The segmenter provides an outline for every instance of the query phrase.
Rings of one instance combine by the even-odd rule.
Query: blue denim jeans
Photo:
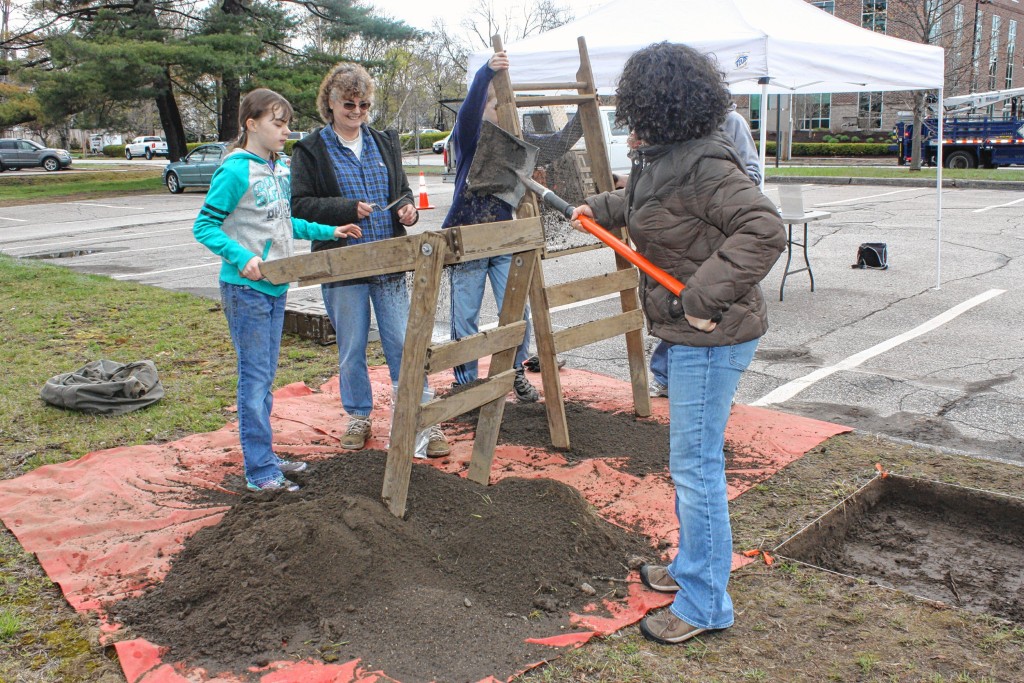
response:
[[[680,527],[679,549],[668,570],[680,587],[670,608],[674,615],[694,626],[711,629],[731,627],[734,618],[732,602],[727,590],[732,558],[732,543],[725,474],[724,435],[733,397],[741,375],[751,362],[758,343],[757,339],[739,345],[717,347],[694,347],[668,344],[668,361],[670,424],[670,448],[669,467],[676,493],[676,512]]]
[[[671,344],[663,340],[659,340],[650,358],[650,369],[653,379],[663,386],[668,387],[668,349]]]
[[[280,476],[277,457],[273,451],[270,418],[273,402],[272,387],[276,373],[282,335],[287,293],[275,298],[244,285],[236,285],[220,281],[221,299],[237,358],[237,402],[240,440],[243,453],[245,476],[250,483],[259,484]]]
[[[480,259],[455,265],[451,270],[451,337],[453,341],[476,334],[479,330],[479,321],[486,280],[489,278],[499,313],[503,304],[512,255],[503,255],[484,259]],[[478,362],[474,360],[453,368],[457,384],[463,384],[475,381],[478,375]],[[524,315],[527,325],[523,341],[517,349],[514,366],[519,369],[528,356],[531,328],[528,306]]]
[[[409,294],[404,273],[395,275],[375,276],[359,283],[334,283],[322,286],[322,294],[329,317],[335,330],[339,357],[339,385],[342,405],[348,416],[368,418],[373,410],[373,395],[368,370],[366,355],[370,325],[370,308],[372,304],[392,385],[398,384],[410,305]]]

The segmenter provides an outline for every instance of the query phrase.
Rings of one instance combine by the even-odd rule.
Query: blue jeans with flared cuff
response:
[[[220,288],[222,306],[236,353],[237,363],[237,400],[239,431],[246,479],[256,485],[278,478],[281,474],[277,457],[273,451],[270,417],[273,405],[272,389],[278,363],[287,295],[272,296],[243,285],[236,285],[221,281]]]
[[[727,590],[732,558],[732,543],[725,473],[724,436],[733,398],[741,375],[752,360],[758,343],[757,339],[740,344],[718,347],[694,347],[668,344],[668,361],[670,424],[670,446],[669,467],[676,494],[676,512],[680,527],[679,550],[667,569],[680,587],[670,608],[674,615],[698,628],[719,629],[731,626],[734,618],[732,602]]]
[[[512,255],[503,255],[457,264],[451,268],[451,340],[455,341],[479,333],[479,320],[486,282],[489,278],[499,313],[502,307],[511,263]],[[520,368],[528,357],[532,326],[528,305],[524,317],[527,324],[524,338],[516,352],[514,367]],[[463,384],[475,381],[478,376],[478,362],[474,360],[453,368],[456,383]]]
[[[371,302],[377,323],[384,355],[392,385],[398,384],[410,307],[408,288],[404,274],[375,276],[356,283],[334,283],[322,286],[322,293],[328,315],[335,329],[339,360],[339,386],[343,408],[350,417],[369,418],[373,408],[373,396],[366,356],[370,326]]]

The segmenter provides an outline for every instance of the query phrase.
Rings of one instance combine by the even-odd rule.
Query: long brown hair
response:
[[[246,122],[250,119],[259,119],[267,113],[272,112],[275,119],[291,122],[293,114],[293,108],[286,98],[274,91],[265,88],[261,88],[252,91],[245,96],[241,102],[239,112],[239,121],[240,135],[234,147],[243,149],[247,143],[247,131]]]

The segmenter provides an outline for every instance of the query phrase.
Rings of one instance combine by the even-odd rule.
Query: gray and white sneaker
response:
[[[279,475],[277,478],[268,480],[257,484],[247,480],[247,490],[255,492],[279,492],[283,491],[292,492],[300,491],[300,486],[286,479],[283,475]]]
[[[296,473],[305,471],[308,467],[308,463],[301,461],[292,461],[278,458],[278,467],[282,473]]]
[[[649,384],[649,396],[653,398],[664,397],[668,398],[668,387],[665,385],[652,378]]]

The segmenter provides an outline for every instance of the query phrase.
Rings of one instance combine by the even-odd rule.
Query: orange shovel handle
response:
[[[685,285],[638,253],[610,232],[585,215],[579,215],[578,219],[583,227],[590,233],[606,244],[622,257],[626,259],[675,295],[680,296]]]

